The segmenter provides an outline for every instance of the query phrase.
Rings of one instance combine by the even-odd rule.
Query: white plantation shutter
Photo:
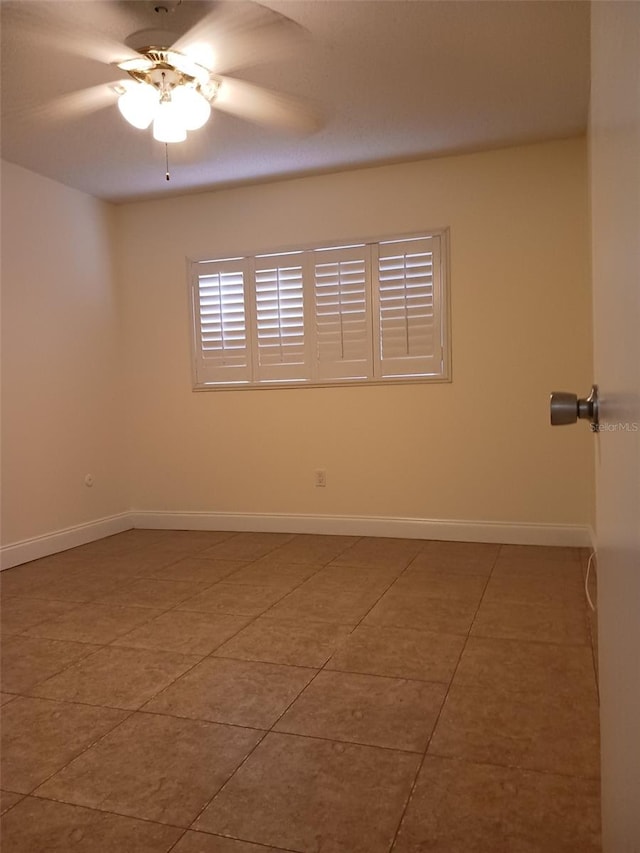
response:
[[[442,375],[443,355],[441,336],[441,285],[440,276],[441,262],[440,235],[426,237],[380,243],[377,248],[377,275],[376,300],[378,327],[377,345],[379,356],[378,368],[380,377],[410,377]]]
[[[255,258],[255,318],[254,377],[259,381],[290,380],[303,380],[307,379],[305,331],[303,272],[303,253],[297,253]]]
[[[312,261],[315,314],[315,352],[318,381],[367,378],[372,375],[371,326],[370,321],[369,252],[366,246],[314,251]]]
[[[242,259],[195,263],[192,281],[192,299],[195,323],[194,336],[196,340],[196,375],[198,383],[215,382],[249,382],[251,377],[251,365],[249,356],[245,299],[246,264]]]
[[[191,262],[194,357],[196,387],[315,384],[447,379],[448,339],[446,258],[448,234],[446,230],[358,244],[323,246],[220,260]]]

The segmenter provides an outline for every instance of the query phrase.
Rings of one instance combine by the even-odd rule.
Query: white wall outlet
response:
[[[326,469],[317,469],[315,472],[315,487],[326,487]]]

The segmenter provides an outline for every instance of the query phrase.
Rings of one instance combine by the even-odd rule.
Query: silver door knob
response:
[[[593,385],[589,397],[580,400],[575,393],[563,392],[552,392],[550,396],[550,421],[553,426],[558,425],[573,424],[579,419],[586,419],[596,426],[598,425],[598,385]]]

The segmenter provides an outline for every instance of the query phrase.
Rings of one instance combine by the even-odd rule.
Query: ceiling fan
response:
[[[152,0],[149,5],[162,27],[137,31],[125,39],[125,45],[137,53],[134,57],[117,63],[118,68],[129,75],[128,79],[117,83],[112,88],[118,96],[118,107],[124,118],[136,128],[145,129],[151,126],[155,140],[168,144],[184,141],[189,131],[197,130],[207,123],[213,107],[236,113],[242,117],[269,124],[287,124],[297,129],[310,130],[317,124],[317,118],[310,106],[286,96],[256,87],[235,78],[222,76],[216,69],[215,50],[209,39],[214,38],[226,14],[226,34],[232,39],[245,39],[244,62],[255,62],[264,56],[266,47],[271,54],[277,54],[301,37],[302,29],[289,19],[254,3],[227,3],[227,12],[224,3],[215,3],[208,13],[185,33],[178,35],[165,26],[188,0]]]
[[[94,0],[90,3],[67,3],[3,3],[5,13],[12,9],[19,19],[39,39],[48,37],[56,49],[101,62],[127,75],[122,79],[48,100],[46,108],[50,116],[63,115],[67,106],[70,112],[86,112],[115,103],[130,126],[142,130],[151,128],[154,139],[167,145],[184,141],[189,133],[207,124],[213,107],[250,121],[309,133],[319,127],[319,114],[314,106],[295,97],[260,87],[233,74],[240,68],[284,58],[304,42],[307,33],[299,24],[259,3],[248,0]],[[143,26],[124,38],[123,30]]]
[[[136,49],[139,56],[116,64],[129,75],[130,79],[114,84],[112,88],[118,96],[118,107],[123,117],[135,128],[146,129],[152,124],[154,140],[166,143],[183,142],[187,137],[187,132],[201,128],[209,119],[212,105],[220,88],[221,80],[213,75],[209,68],[182,52],[170,49],[169,40],[159,31],[143,31],[135,34],[134,43],[129,37],[128,44]]]

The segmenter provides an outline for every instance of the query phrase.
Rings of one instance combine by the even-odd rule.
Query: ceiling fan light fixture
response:
[[[167,100],[160,103],[153,122],[153,137],[158,141],[164,143],[173,143],[185,141],[187,137],[186,127],[183,122],[181,113],[179,109],[172,100]]]
[[[192,78],[202,84],[207,82],[211,72],[205,67],[190,57],[184,55],[176,51],[169,50],[165,52],[166,62],[182,74]]]
[[[152,87],[144,83],[140,83],[127,89],[118,99],[118,108],[125,119],[133,126],[139,129],[147,129],[158,111],[159,101],[158,92]]]
[[[209,103],[196,89],[191,86],[182,85],[175,88],[172,93],[172,101],[175,108],[179,113],[181,122],[186,130],[196,130],[204,126],[209,119],[211,112],[211,107]]]

